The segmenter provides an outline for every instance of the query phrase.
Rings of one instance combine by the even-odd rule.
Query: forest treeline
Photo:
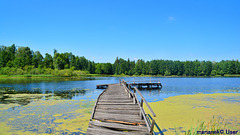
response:
[[[13,75],[34,74],[38,75],[43,74],[50,74],[56,76],[80,76],[88,74],[92,74],[125,75],[155,75],[168,76],[172,75],[183,76],[214,76],[218,75],[223,76],[227,74],[235,75],[240,74],[240,62],[237,60],[223,60],[219,62],[205,61],[183,61],[161,60],[157,60],[145,61],[141,59],[136,61],[126,60],[117,57],[113,64],[109,63],[96,63],[87,59],[83,56],[75,56],[70,52],[60,53],[55,50],[53,56],[47,53],[43,56],[39,51],[34,51],[27,47],[17,47],[13,44],[12,46],[0,46],[0,75]]]

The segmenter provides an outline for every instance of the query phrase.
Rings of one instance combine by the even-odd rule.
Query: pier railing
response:
[[[157,126],[157,130],[158,129],[160,134],[163,135],[162,131],[160,129],[155,122],[155,120],[148,114],[147,116],[143,107],[143,103],[145,103],[148,109],[151,113],[153,117],[156,117],[156,115],[152,109],[143,96],[139,90],[135,87],[134,86],[133,93],[130,91],[130,88],[126,81],[123,79],[121,80],[120,81],[120,85],[124,85],[123,86],[125,90],[129,95],[129,96],[133,97],[133,102],[138,104],[140,108],[140,117],[145,120],[148,130],[151,134],[155,133],[153,132],[154,126],[155,125]],[[139,102],[139,101],[136,94],[138,93],[139,94],[141,98],[141,102]]]
[[[160,83],[160,79],[155,80],[157,79],[153,80],[151,78],[148,80],[137,80],[129,81],[127,82],[132,82],[133,84],[137,82],[150,82],[148,83],[156,82]]]

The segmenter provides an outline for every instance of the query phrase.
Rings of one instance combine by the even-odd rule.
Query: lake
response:
[[[9,134],[84,134],[86,131],[93,106],[98,96],[103,90],[99,89],[96,89],[96,85],[101,84],[119,83],[120,78],[128,81],[141,81],[145,82],[154,81],[160,81],[163,85],[162,89],[144,89],[140,91],[148,102],[160,102],[172,97],[193,94],[234,93],[239,94],[240,90],[240,78],[226,78],[228,77],[220,78],[184,78],[176,77],[178,78],[170,77],[88,77],[90,78],[72,79],[55,78],[35,79],[28,78],[20,79],[0,79],[1,100],[0,103],[0,124],[2,125],[0,128],[0,133]],[[239,103],[238,97],[234,97],[238,99],[231,99],[232,102]],[[230,101],[228,98],[226,102]]]

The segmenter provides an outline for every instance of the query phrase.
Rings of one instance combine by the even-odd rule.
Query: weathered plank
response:
[[[130,98],[129,99],[127,95],[127,97],[125,96],[120,95],[115,97],[113,96],[103,96],[99,99],[101,100],[103,99],[106,100],[129,100]]]
[[[135,115],[139,115],[140,113],[140,111],[138,110],[121,110],[107,109],[97,109],[94,111],[99,112],[105,113],[116,114],[130,114],[131,116],[131,114]]]
[[[126,132],[120,131],[115,131],[110,129],[104,128],[100,128],[96,126],[89,126],[88,131],[86,134],[87,135],[114,135],[112,134],[117,135],[149,135],[148,133],[142,132],[128,132],[124,131]]]
[[[102,122],[96,121],[90,121],[89,124],[92,125],[102,127],[109,128],[117,130],[122,130],[120,131],[124,130],[123,131],[125,130],[132,131],[146,131],[147,129],[147,127],[145,126],[138,126],[128,125],[117,123]]]
[[[132,102],[124,103],[120,102],[122,103],[118,103],[106,102],[100,102],[99,100],[98,105],[130,105],[134,104],[134,105],[136,104]]]
[[[131,105],[97,105],[97,107],[95,108],[100,109],[109,109],[124,110],[140,110],[138,106],[134,104],[129,104]]]
[[[118,103],[128,103],[132,102],[132,99],[124,100],[108,100],[102,99],[98,101],[101,102],[105,102]]]
[[[134,122],[139,123],[145,123],[145,121],[139,118],[141,117],[138,115],[122,114],[112,114],[106,113],[96,112],[94,116],[94,119],[103,120],[111,120],[122,121],[134,123]]]

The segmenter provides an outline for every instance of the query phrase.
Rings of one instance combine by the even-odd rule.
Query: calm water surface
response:
[[[32,91],[35,89],[40,89],[44,94],[46,91],[50,92],[66,90],[78,89],[87,90],[83,93],[78,95],[71,98],[72,99],[86,99],[95,100],[102,90],[96,89],[96,85],[100,84],[104,84],[119,83],[119,79],[123,79],[130,82],[135,81],[141,81],[145,82],[154,81],[160,81],[164,87],[160,90],[156,89],[157,90],[141,90],[141,92],[148,102],[157,101],[162,100],[171,96],[175,96],[185,94],[191,94],[202,93],[206,94],[215,93],[226,93],[230,92],[231,93],[236,92],[238,93],[240,89],[240,78],[178,78],[146,77],[95,77],[93,78],[87,78],[83,80],[67,80],[69,81],[59,79],[53,80],[31,80],[33,79],[15,80],[10,79],[4,80],[0,80],[0,88],[6,88],[13,89],[17,91]]]

